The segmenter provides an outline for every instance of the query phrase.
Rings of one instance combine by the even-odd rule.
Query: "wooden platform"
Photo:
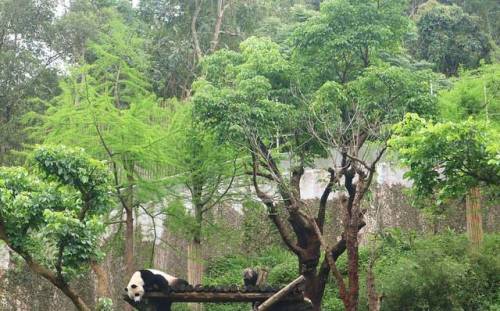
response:
[[[249,310],[251,310],[251,304],[256,304],[265,301],[280,289],[269,287],[259,288],[255,287],[251,288],[238,287],[234,286],[224,287],[219,286],[215,287],[208,286],[208,287],[197,286],[180,289],[168,293],[156,292],[146,293],[140,303],[133,302],[128,296],[123,297],[128,303],[138,310],[145,311],[169,311],[172,303],[183,302],[216,303],[249,303]],[[274,307],[269,310],[276,311],[286,310],[293,311],[298,311],[309,310],[307,302],[304,299],[302,291],[298,289],[291,292],[285,297]]]

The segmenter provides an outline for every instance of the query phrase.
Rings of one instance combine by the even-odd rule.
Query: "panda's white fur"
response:
[[[181,285],[188,285],[188,283],[184,280],[168,274],[159,270],[151,269],[147,269],[134,272],[125,290],[127,291],[128,297],[136,302],[140,302],[145,292],[154,290],[159,291],[165,291],[172,287],[174,288]]]
[[[161,275],[162,276],[166,279],[169,284],[173,284],[180,279],[176,277],[168,274],[162,271],[154,269],[146,269],[157,275]]]

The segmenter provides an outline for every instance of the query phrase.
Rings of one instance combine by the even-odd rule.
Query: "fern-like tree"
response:
[[[105,229],[103,218],[109,212],[112,200],[110,196],[111,188],[109,172],[105,163],[91,158],[80,149],[70,149],[63,146],[56,147],[40,147],[35,150],[30,158],[31,165],[27,168],[21,167],[0,167],[0,239],[4,241],[8,247],[21,257],[32,271],[44,278],[58,288],[71,300],[78,310],[90,311],[89,302],[84,301],[70,282],[88,269],[92,263],[100,260],[104,255],[100,249],[100,241]]]
[[[166,135],[164,152],[167,156],[171,174],[164,179],[165,184],[170,191],[170,196],[175,195],[176,200],[169,206],[168,213],[171,217],[166,218],[170,227],[178,227],[185,233],[189,240],[188,251],[188,280],[191,285],[201,284],[204,270],[203,242],[207,240],[210,231],[208,225],[211,211],[216,205],[222,204],[236,194],[230,192],[234,183],[238,167],[237,155],[231,145],[218,141],[213,130],[205,126],[195,118],[192,103],[173,103],[174,112]],[[179,203],[184,203],[182,207]]]
[[[163,162],[161,145],[164,137],[161,126],[165,120],[165,110],[159,106],[155,97],[150,91],[149,84],[143,73],[147,68],[147,58],[143,53],[144,43],[131,28],[126,26],[120,18],[116,17],[108,22],[107,31],[101,35],[97,41],[90,44],[86,63],[72,68],[69,76],[60,83],[62,94],[50,102],[51,106],[40,127],[35,131],[46,142],[85,147],[95,157],[108,160],[113,173],[114,193],[121,208],[119,216],[125,215],[125,260],[127,275],[135,271],[134,254],[134,210],[138,207],[138,202],[150,194],[148,182],[154,180],[161,171]]]

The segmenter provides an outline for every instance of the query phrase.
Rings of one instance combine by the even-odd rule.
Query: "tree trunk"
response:
[[[321,304],[324,292],[319,290],[319,285],[317,273],[316,274],[317,269],[315,268],[304,272],[301,274],[305,277],[304,286],[305,288],[304,293],[304,297],[305,297],[311,300],[313,307],[313,311],[321,311]]]
[[[223,22],[224,13],[228,6],[229,6],[230,2],[228,4],[224,4],[224,0],[218,0],[217,3],[217,13],[216,22],[214,27],[214,31],[211,43],[210,44],[210,53],[214,53],[217,48],[219,44],[220,38],[221,29]]]
[[[201,240],[202,236],[202,212],[203,206],[199,205],[200,200],[200,196],[198,195],[202,192],[195,191],[194,199],[195,203],[195,214],[196,226],[195,231],[193,237],[188,246],[188,282],[194,286],[202,283],[203,272],[204,270],[202,248]],[[202,304],[190,304],[190,310],[195,311],[200,311],[204,309]],[[195,186],[194,189],[198,189]]]
[[[130,278],[134,272],[134,233],[133,212],[133,208],[125,208],[126,216],[125,240],[125,248],[124,253],[126,274],[124,282],[128,282],[128,278]],[[133,309],[131,306],[127,305],[125,309],[128,311],[132,311]]]
[[[355,228],[351,225],[350,225],[347,232],[347,245],[348,265],[348,269],[349,291],[347,297],[346,311],[356,311],[358,306],[359,288],[358,261],[358,238],[357,236],[358,232],[357,227]]]
[[[85,303],[81,298],[81,297],[74,292],[68,285],[60,286],[55,285],[60,288],[66,296],[70,298],[73,303],[79,311],[91,311],[91,310]]]
[[[193,41],[194,49],[196,59],[196,63],[200,61],[203,55],[200,45],[199,41],[196,27],[197,19],[201,9],[201,4],[199,0],[195,0],[195,7],[192,18],[191,23],[191,32]]]
[[[96,285],[97,302],[99,298],[111,298],[109,280],[108,276],[105,270],[101,265],[96,262],[92,262],[91,265],[93,272],[95,273],[97,286]]]
[[[468,192],[466,198],[466,213],[467,233],[473,249],[477,249],[481,243],[483,238],[482,218],[481,211],[481,195],[479,187],[472,187]]]
[[[127,274],[127,278],[131,276],[135,270],[134,259],[134,206],[134,191],[133,186],[135,182],[133,174],[134,168],[134,164],[124,159],[124,167],[126,171],[126,176],[128,185],[127,186],[124,200],[121,202],[126,205],[122,207],[125,209],[126,217],[125,245],[125,262]]]
[[[373,271],[373,265],[374,265],[373,261],[371,261],[368,268],[367,275],[367,286],[368,306],[368,310],[371,311],[380,311],[381,303],[381,298],[382,296],[377,293],[375,282],[375,277]]]
[[[202,254],[201,243],[193,239],[188,246],[188,282],[194,286],[202,283],[203,269]],[[199,311],[204,309],[202,304],[190,304],[190,310],[195,311]]]
[[[125,262],[127,274],[127,278],[131,276],[134,271],[134,229],[133,216],[133,212],[132,208],[125,208],[126,216],[126,220],[125,243]]]

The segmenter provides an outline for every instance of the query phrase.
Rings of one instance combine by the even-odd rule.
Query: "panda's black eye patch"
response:
[[[133,284],[132,286],[131,284],[131,288],[135,289],[136,287],[137,289],[137,285]]]
[[[128,288],[124,288],[125,291],[128,291]]]

